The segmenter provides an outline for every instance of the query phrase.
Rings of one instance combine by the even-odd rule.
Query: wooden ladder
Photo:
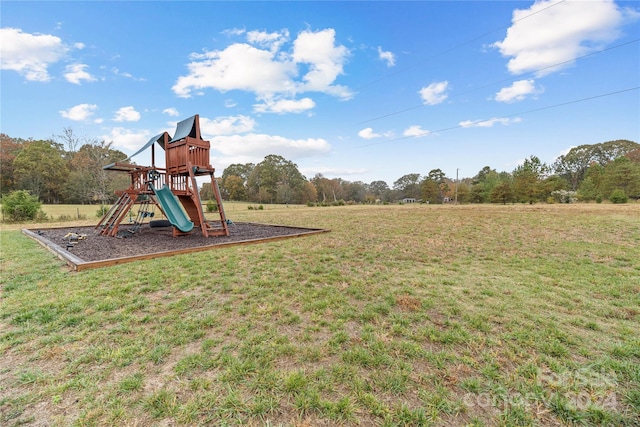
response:
[[[103,217],[96,227],[97,228],[102,227],[100,234],[108,236],[114,236],[117,234],[119,225],[133,205],[137,196],[135,193],[132,198],[128,192],[124,192],[117,201]]]
[[[200,226],[202,231],[203,236],[207,237],[214,236],[228,236],[229,234],[227,223],[222,203],[221,195],[216,181],[212,172],[210,174],[212,182],[212,186],[218,209],[220,216],[220,224],[215,224],[207,221],[204,214],[195,176],[194,169],[189,162],[188,166],[191,185],[189,197],[191,201],[183,200],[183,206],[194,223]]]

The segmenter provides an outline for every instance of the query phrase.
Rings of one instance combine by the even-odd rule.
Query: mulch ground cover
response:
[[[229,236],[204,237],[199,228],[186,235],[173,237],[172,227],[151,227],[146,223],[133,233],[129,232],[126,227],[121,226],[118,237],[109,237],[101,235],[95,227],[87,226],[26,230],[29,235],[60,256],[71,260],[71,264],[76,265],[78,259],[87,263],[117,259],[125,263],[127,258],[140,259],[146,255],[162,254],[167,255],[218,247],[224,245],[251,243],[323,232],[328,230],[251,223],[234,223],[229,225]]]

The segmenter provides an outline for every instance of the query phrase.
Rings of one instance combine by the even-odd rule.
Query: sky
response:
[[[426,174],[439,168],[450,178],[473,177],[484,167],[510,172],[532,155],[549,164],[575,146],[624,139],[640,142],[640,3],[633,1],[590,0],[490,1],[320,1],[213,2],[209,1],[89,1],[43,2],[3,0],[0,5],[0,132],[15,138],[54,139],[68,129],[84,140],[104,140],[129,156],[160,132],[174,134],[177,122],[199,113],[202,136],[211,142],[211,162],[219,176],[230,163],[258,163],[271,153],[294,162],[306,178],[318,175],[350,181],[386,181],[389,186],[408,173]],[[149,152],[132,158],[137,164],[149,164]]]

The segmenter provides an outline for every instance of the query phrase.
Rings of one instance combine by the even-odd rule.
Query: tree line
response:
[[[367,183],[360,181],[351,182],[338,178],[329,179],[318,173],[310,180],[301,175],[295,164],[277,155],[268,155],[261,163],[233,164],[224,170],[220,179],[220,187],[225,199],[263,203],[281,203],[334,204],[342,202],[365,203],[390,203],[406,200],[434,203],[456,202],[461,203],[521,203],[587,201],[608,199],[618,201],[640,197],[640,144],[627,140],[618,140],[574,147],[568,153],[557,158],[553,164],[546,164],[533,154],[511,172],[499,172],[486,165],[474,177],[457,180],[447,177],[441,169],[433,169],[423,176],[418,173],[409,173],[397,179],[391,187],[384,181],[380,180]]]
[[[621,201],[640,197],[640,144],[626,139],[575,147],[548,166],[533,154],[511,172],[498,172],[489,166],[482,168],[474,177],[457,180],[446,176],[441,169],[433,169],[425,175],[410,173],[399,178],[389,186],[383,179],[368,183],[337,178],[330,179],[319,173],[309,179],[301,174],[296,164],[278,155],[268,155],[259,163],[233,164],[224,169],[218,181],[224,199],[257,203],[313,204],[326,205],[348,203],[391,203],[406,200],[437,204],[456,201],[460,203],[524,203],[605,200]],[[20,139],[0,134],[0,190],[3,195],[19,190],[25,190],[45,203],[102,204],[115,202],[115,191],[127,188],[130,182],[127,174],[104,171],[102,166],[127,158],[126,154],[113,148],[111,143],[74,135],[72,129],[66,128],[62,134],[46,140]],[[201,189],[201,196],[204,200],[213,199],[211,184],[206,182]]]
[[[77,137],[70,128],[65,128],[62,135],[43,140],[12,138],[4,134],[0,134],[0,188],[3,195],[16,190],[25,190],[45,203],[62,203],[79,204],[106,203],[114,201],[114,190],[127,188],[130,180],[126,175],[110,173],[102,169],[103,166],[116,161],[125,159],[127,155],[121,151],[112,148],[112,144],[101,140]]]

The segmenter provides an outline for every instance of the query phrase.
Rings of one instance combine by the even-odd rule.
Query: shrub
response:
[[[37,222],[43,222],[48,220],[49,219],[47,215],[43,210],[39,209],[36,213],[35,220]]]
[[[208,200],[206,204],[206,209],[208,213],[216,212],[218,211],[218,207],[217,203],[212,200]]]
[[[627,195],[625,194],[624,190],[620,189],[615,189],[609,198],[610,201],[615,204],[623,203],[627,203],[628,199]]]
[[[551,192],[551,196],[552,200],[551,203],[555,202],[564,203],[575,203],[577,200],[577,193],[574,191],[560,190],[556,190]]]
[[[96,212],[96,217],[101,218],[108,212],[109,208],[109,207],[105,205],[101,205],[97,211]]]
[[[36,196],[31,196],[29,192],[25,190],[18,190],[10,193],[2,198],[2,213],[6,216],[9,221],[24,221],[37,219],[42,220],[46,219],[46,214],[41,209],[41,204]]]

